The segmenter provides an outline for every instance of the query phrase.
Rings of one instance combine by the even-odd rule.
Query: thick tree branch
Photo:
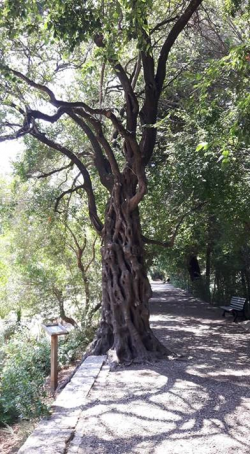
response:
[[[151,35],[155,32],[162,28],[163,26],[176,21],[179,17],[180,16],[175,16],[171,18],[167,18],[162,21],[155,26],[150,32],[150,36]]]
[[[40,111],[36,110],[29,110],[26,116],[27,118],[27,123],[30,123],[32,118],[35,119],[40,119],[50,123],[54,123],[58,121],[61,117],[61,116],[67,112],[67,108],[63,107],[59,107],[57,111],[54,115],[49,115],[45,114]]]
[[[38,84],[18,71],[8,68],[8,70],[18,77],[26,82],[30,86],[47,94],[52,105],[58,108],[57,112],[53,115],[48,115],[36,110],[30,110],[27,114],[26,124],[30,124],[32,118],[39,119],[52,123],[56,122],[66,112],[86,133],[94,149],[99,172],[101,180],[105,187],[111,190],[113,185],[112,176],[108,175],[107,168],[108,167],[104,159],[101,148],[98,141],[103,145],[109,160],[113,174],[119,177],[120,175],[119,168],[111,148],[103,134],[101,123],[91,115],[102,115],[111,120],[116,128],[119,128],[120,132],[126,132],[122,125],[110,109],[94,109],[90,107],[85,103],[81,102],[65,102],[61,100],[57,100],[53,92],[44,85]],[[98,135],[97,139],[86,123],[85,123],[75,114],[78,113],[91,123]],[[11,140],[13,136],[4,136],[2,140]],[[23,134],[21,129],[17,134],[19,136]],[[74,112],[75,108],[78,111]],[[16,137],[16,136],[13,137],[13,141]]]
[[[141,176],[138,180],[138,189],[136,193],[129,201],[129,211],[131,212],[137,208],[139,204],[142,200],[147,192],[147,187],[146,178],[142,177]]]
[[[11,72],[17,77],[21,79],[27,83],[30,86],[48,95],[52,103],[57,100],[56,99],[54,93],[46,86],[35,82],[31,79],[26,76],[20,72],[13,69],[9,67],[5,66],[4,69]]]
[[[166,39],[162,47],[158,61],[158,63],[155,81],[156,81],[157,89],[160,96],[163,85],[165,77],[166,71],[166,64],[168,57],[169,53],[178,37],[187,24],[189,20],[193,14],[201,4],[203,0],[191,0],[188,6],[183,13],[179,18],[171,30]]]
[[[157,245],[162,247],[167,248],[171,247],[170,241],[166,242],[163,242],[161,241],[148,238],[143,235],[142,236],[142,241],[146,244],[150,244]]]
[[[51,116],[43,113],[39,111],[35,110],[28,112],[28,120],[31,116],[36,119],[41,119],[53,123],[57,121],[60,117],[70,109],[75,109],[79,108],[83,109],[88,114],[96,116],[100,116],[101,115],[111,120],[116,128],[118,128],[119,132],[126,131],[118,119],[113,112],[109,109],[97,108],[95,109],[83,102],[73,102],[58,100],[55,96],[53,92],[44,85],[38,84],[24,75],[20,72],[16,71],[11,68],[7,69],[18,77],[26,81],[29,86],[34,87],[38,90],[44,92],[48,94],[50,99],[50,103],[54,106],[58,108],[57,113]],[[133,91],[129,80],[126,74],[121,65],[116,65],[116,71],[122,74],[122,80],[124,80],[124,85],[129,91],[131,96],[135,95]],[[92,120],[98,121],[96,118]],[[138,109],[138,103],[137,106]]]
[[[127,130],[135,134],[136,132],[138,112],[139,112],[139,106],[137,98],[131,83],[127,74],[125,70],[121,64],[110,59],[109,62],[113,68],[116,74],[119,79],[124,91],[125,96],[127,117],[127,122],[126,126]],[[95,44],[99,47],[105,47],[104,41],[102,35],[98,35],[94,38]]]
[[[157,119],[158,102],[162,91],[166,72],[166,65],[169,53],[176,40],[188,22],[193,13],[195,12],[203,0],[191,0],[188,6],[177,20],[168,35],[162,47],[158,61],[156,76],[154,73],[154,59],[150,52],[142,52],[142,58],[145,83],[145,98],[143,106],[140,112],[140,117],[143,127],[143,132],[140,144],[144,165],[147,165],[152,155],[156,139],[156,129],[154,125]],[[151,43],[150,36],[144,34],[145,41],[147,48],[151,49]]]
[[[90,122],[90,123],[93,127],[96,133],[96,137],[98,141],[102,146],[105,151],[111,167],[113,175],[117,178],[116,179],[120,180],[121,176],[120,172],[119,167],[112,149],[110,145],[104,136],[102,126],[100,122],[92,117],[82,109],[77,109],[77,114],[84,118],[86,120]]]
[[[95,198],[90,177],[90,176],[86,167],[74,153],[67,148],[57,143],[50,139],[44,134],[40,132],[36,126],[32,130],[31,134],[40,141],[45,144],[51,148],[56,150],[68,157],[79,169],[84,179],[83,187],[88,197],[88,206],[90,219],[97,232],[100,234],[103,228],[103,225],[101,221],[98,216],[96,207]]]
[[[85,133],[90,141],[93,148],[95,157],[94,162],[98,171],[100,178],[102,184],[111,192],[113,185],[113,176],[111,170],[110,164],[106,157],[103,154],[102,149],[95,135],[91,129],[83,119],[79,117],[79,116],[72,112],[68,112],[68,114],[80,127]]]
[[[22,127],[21,127],[15,132],[10,133],[12,134],[7,134],[0,136],[0,143],[5,141],[14,140],[15,140],[27,134],[32,130],[33,126],[33,122],[30,123],[32,124],[27,124],[27,122],[25,121]],[[24,114],[25,114],[23,110],[21,113]],[[13,123],[13,127],[17,127],[14,125]]]
[[[126,125],[126,129],[135,135],[137,124],[137,119],[139,111],[139,106],[137,98],[132,85],[124,69],[120,63],[118,63],[113,66],[116,73],[119,79],[124,90],[126,105],[127,118]]]
[[[103,183],[105,179],[105,186],[111,190],[113,185],[113,177],[107,175],[108,166],[105,160],[98,142],[102,145],[105,150],[114,176],[118,179],[120,179],[120,173],[118,165],[111,147],[103,134],[101,122],[91,116],[99,114],[103,115],[112,120],[117,128],[124,134],[126,133],[122,125],[111,111],[103,109],[92,109],[84,103],[70,103],[56,100],[53,92],[43,85],[37,84],[19,72],[9,69],[17,76],[24,80],[31,86],[48,94],[50,98],[50,102],[59,109],[57,111],[54,115],[48,115],[36,110],[29,110],[26,115],[23,111],[22,113],[25,117],[24,126],[14,134],[1,136],[0,141],[12,140],[31,131],[32,127],[33,129],[32,133],[35,137],[35,129],[36,131],[36,136],[39,135],[39,140],[48,144],[48,139],[42,134],[38,132],[37,128],[33,128],[34,119],[38,119],[53,123],[57,121],[65,113],[71,114],[71,118],[80,123],[79,119],[74,113],[73,109],[77,109],[77,113],[81,115],[90,122],[97,132],[96,137],[91,130],[86,124],[81,123],[81,127],[85,130],[94,148],[97,163],[99,164],[99,168],[103,177],[105,170],[105,178],[102,178]],[[86,175],[86,168],[78,158],[72,153],[73,157],[72,161],[76,164],[83,174],[85,173],[85,180],[88,181],[90,174]],[[65,148],[57,144],[57,149],[67,155]],[[92,185],[88,183],[88,191]],[[90,193],[89,195],[90,199],[92,197]],[[92,217],[95,216],[92,212]]]
[[[24,131],[21,127],[16,133],[0,136],[0,143],[2,142],[14,140],[21,137],[29,132],[25,130]]]
[[[92,125],[96,133],[96,137],[99,143],[104,149],[108,158],[114,176],[118,179],[121,177],[119,168],[111,147],[103,133],[101,122],[95,117],[101,115],[111,120],[114,126],[121,136],[131,144],[131,139],[134,148],[140,151],[135,142],[132,138],[135,134],[136,124],[138,112],[138,104],[130,82],[123,68],[120,64],[115,64],[115,70],[122,83],[123,86],[132,104],[130,106],[127,110],[131,115],[131,122],[130,126],[132,130],[125,129],[121,122],[110,109],[94,109],[82,102],[66,102],[56,99],[56,98],[52,91],[43,85],[36,83],[19,72],[8,68],[14,74],[27,82],[27,84],[39,90],[48,94],[50,99],[51,104],[58,108],[57,112],[53,115],[48,115],[36,110],[29,111],[27,115],[27,124],[31,121],[32,118],[39,119],[52,123],[56,122],[64,113],[67,113],[79,124],[74,114],[80,115]],[[88,136],[90,137],[92,131],[88,129]],[[91,143],[94,144],[94,137],[92,134]],[[100,151],[97,156],[100,158]],[[132,128],[132,122],[134,125]],[[110,183],[108,183],[110,189]]]
[[[135,90],[136,85],[138,78],[139,77],[142,65],[141,53],[140,52],[135,66],[135,70],[132,78],[131,85],[132,89]]]
[[[142,238],[144,242],[145,243],[158,245],[166,248],[173,247],[176,237],[181,226],[183,222],[186,217],[190,212],[188,212],[183,215],[180,220],[177,224],[173,233],[170,239],[166,242],[162,242],[157,240],[151,239],[149,239],[143,236]]]

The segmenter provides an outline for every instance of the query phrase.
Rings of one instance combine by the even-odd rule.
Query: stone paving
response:
[[[87,396],[91,389],[106,359],[106,356],[89,356],[78,369],[70,382],[60,394],[52,406],[53,414],[49,419],[45,419],[41,421],[35,430],[18,452],[20,454],[61,454],[65,453],[68,443],[74,435],[76,425],[86,402]]]
[[[103,367],[92,388],[85,406],[76,426],[74,437],[68,445],[66,454],[250,454],[250,352],[249,333],[246,333],[242,322],[232,323],[232,317],[222,318],[220,309],[213,307],[170,285],[159,284],[153,285],[154,297],[151,301],[151,324],[156,335],[169,349],[185,356],[180,360],[160,361],[154,364],[146,364],[110,371],[107,365]]]
[[[151,300],[151,325],[157,337],[171,350],[184,356],[178,360],[167,360],[152,364],[135,365],[111,372],[104,358],[88,358],[78,371],[55,403],[55,411],[51,419],[41,423],[18,453],[23,454],[124,454],[250,454],[250,352],[249,333],[246,329],[246,322],[232,323],[232,317],[222,318],[220,310],[192,297],[185,292],[171,286],[158,283],[153,286],[154,296]]]

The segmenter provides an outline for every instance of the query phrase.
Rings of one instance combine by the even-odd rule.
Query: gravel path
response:
[[[77,426],[75,437],[68,447],[68,454],[126,454],[213,454],[218,453],[233,454],[250,454],[250,394],[249,333],[245,331],[243,323],[232,323],[232,318],[222,319],[220,310],[210,307],[205,303],[191,297],[186,293],[167,284],[154,284],[154,297],[151,304],[151,324],[157,336],[172,350],[185,355],[183,360],[160,361],[154,365],[135,366],[110,373],[108,366],[104,366],[90,394],[84,410]]]

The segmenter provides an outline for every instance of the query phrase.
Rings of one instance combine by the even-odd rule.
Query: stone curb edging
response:
[[[100,372],[103,365],[106,360],[107,356],[89,356],[81,365],[76,372],[73,377],[54,402],[52,406],[53,410],[52,416],[48,419],[44,419],[40,422],[35,430],[29,437],[21,448],[19,449],[18,454],[65,454],[67,445],[74,436],[75,429],[87,396]]]

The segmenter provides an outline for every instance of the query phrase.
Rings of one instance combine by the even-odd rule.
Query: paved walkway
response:
[[[111,372],[107,364],[104,364],[82,407],[82,411],[78,416],[78,422],[63,451],[53,451],[71,454],[230,454],[250,454],[250,372],[249,357],[250,353],[249,338],[250,334],[244,328],[244,323],[233,323],[231,318],[223,319],[219,310],[210,307],[205,303],[191,297],[181,290],[174,289],[170,284],[154,284],[154,296],[151,303],[151,323],[155,333],[168,348],[186,356],[181,360],[160,361],[154,365],[146,364]],[[35,451],[39,454],[46,454],[50,452],[49,448]],[[21,451],[28,454],[32,451]]]
[[[103,368],[89,396],[88,401],[77,426],[74,438],[69,445],[67,454],[133,454],[188,454],[233,453],[250,454],[250,397],[249,334],[244,331],[241,324],[234,324],[231,319],[221,319],[221,312],[169,285],[155,284],[151,307],[152,313],[151,322],[156,334],[169,348],[188,357],[185,361],[168,361],[160,362],[153,366],[135,367],[110,373],[107,365]]]
[[[89,356],[81,365],[76,372],[70,382],[59,395],[53,404],[52,409],[53,413],[51,417],[47,419],[43,419],[37,426],[35,430],[20,449],[17,454],[66,454],[68,444],[75,434],[76,427],[83,409],[87,402],[87,397],[103,365],[106,360],[106,356]]]

